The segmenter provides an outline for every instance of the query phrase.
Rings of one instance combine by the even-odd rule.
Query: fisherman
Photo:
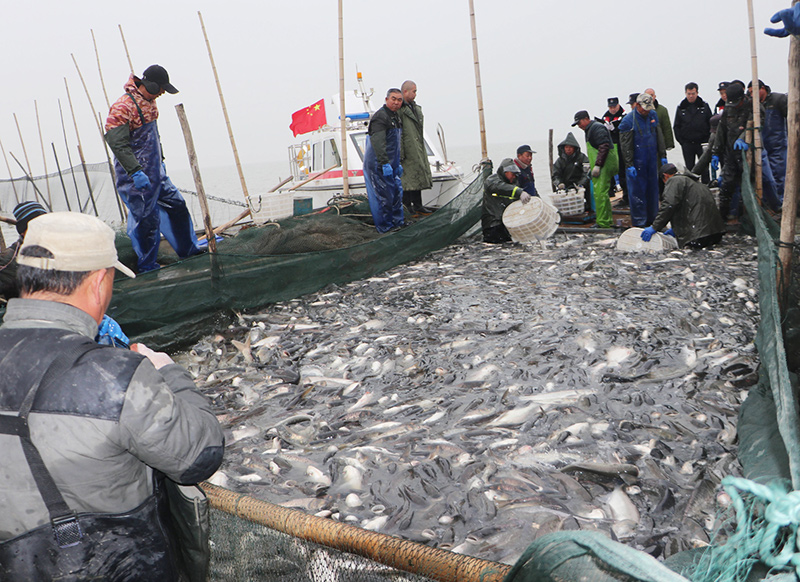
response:
[[[514,161],[520,172],[517,178],[517,183],[531,196],[539,196],[535,186],[535,182],[532,167],[532,158],[535,153],[529,145],[523,145],[518,147],[516,151],[517,155]]]
[[[505,210],[513,201],[521,200],[524,205],[530,201],[531,197],[517,182],[520,170],[511,158],[506,158],[499,165],[496,173],[488,177],[484,184],[484,191],[481,222],[484,242],[491,243],[500,243],[512,241],[511,236],[501,219]]]
[[[607,99],[608,110],[603,115],[602,120],[611,133],[612,141],[616,145],[619,156],[619,126],[623,118],[626,114],[624,108],[620,105],[618,97],[612,97]],[[622,192],[622,197],[621,201],[617,206],[621,208],[629,207],[627,189],[624,172],[620,172],[613,176],[609,184],[609,197],[614,198],[616,194],[616,186],[618,185]]]
[[[759,78],[759,100],[763,107],[765,115],[762,119],[762,128],[761,135],[764,149],[766,150],[768,162],[776,185],[778,195],[782,200],[784,193],[784,187],[786,168],[786,159],[788,144],[788,129],[787,125],[788,105],[788,95],[784,93],[773,92],[769,86],[764,84]],[[752,80],[748,85],[748,94],[752,97]]]
[[[155,100],[165,92],[174,94],[179,91],[170,83],[167,71],[159,65],[150,65],[139,78],[132,74],[124,86],[125,94],[112,105],[105,126],[105,138],[116,159],[115,166],[117,189],[129,210],[127,230],[138,259],[138,271],[142,273],[160,268],[157,258],[161,233],[182,259],[200,253],[191,218],[184,199],[167,175],[157,126],[158,110]]]
[[[685,99],[677,106],[674,124],[674,135],[681,147],[686,169],[692,169],[703,153],[703,144],[708,144],[710,133],[710,120],[712,116],[711,108],[698,94],[698,83],[690,82],[685,85]],[[703,184],[709,184],[710,178],[707,169],[702,175]]]
[[[412,81],[406,79],[401,86],[403,102],[398,114],[401,119],[403,130],[402,134],[401,163],[403,174],[401,179],[403,190],[403,204],[415,213],[429,214],[434,211],[422,205],[421,191],[432,188],[432,175],[423,131],[424,119],[421,107],[416,103],[417,85]]]
[[[135,343],[130,350],[102,346],[93,341],[110,301],[116,270],[132,278],[134,274],[117,260],[113,230],[98,219],[81,213],[55,212],[32,220],[17,259],[21,298],[9,301],[0,333],[0,391],[0,445],[3,451],[4,478],[0,482],[0,498],[4,499],[0,522],[0,565],[5,580],[107,580],[112,579],[179,580],[174,564],[174,542],[168,541],[160,515],[165,502],[160,483],[164,476],[183,484],[197,483],[211,476],[222,462],[224,435],[206,399],[196,391],[191,376],[167,355]]]
[[[667,233],[675,236],[680,248],[687,247],[697,249],[709,247],[720,242],[725,231],[725,227],[718,211],[713,195],[707,186],[691,176],[678,174],[675,164],[667,163],[660,168],[659,174],[665,185],[664,196],[657,215],[652,225],[644,229],[640,237],[645,241],[649,241],[654,234],[660,231],[670,222],[672,227]]]
[[[658,175],[659,160],[663,164],[667,163],[663,137],[652,96],[646,93],[637,94],[633,112],[625,117],[620,125],[620,139],[622,155],[626,169],[629,190],[631,219],[632,225],[638,227],[650,226],[658,211],[659,194]]]
[[[403,207],[403,187],[401,181],[403,174],[403,167],[400,162],[402,133],[402,121],[398,113],[404,102],[401,90],[396,88],[390,88],[387,92],[384,105],[370,118],[366,143],[363,168],[370,207],[376,229],[380,233],[398,230],[405,226]]]
[[[612,178],[619,170],[619,161],[616,146],[613,142],[610,132],[604,124],[590,118],[587,110],[582,110],[575,113],[572,127],[577,126],[585,132],[589,161],[592,167],[591,174],[594,205],[596,216],[596,227],[601,228],[612,228],[613,220],[610,200],[608,195],[609,185]]]
[[[6,300],[19,296],[16,280],[17,264],[16,258],[30,222],[34,219],[47,213],[43,206],[37,202],[27,201],[18,204],[12,211],[16,221],[16,227],[19,237],[16,241],[0,253],[0,293]]]
[[[591,210],[590,176],[587,170],[590,166],[589,158],[581,150],[578,141],[570,131],[564,140],[557,146],[558,152],[558,158],[553,165],[553,191],[584,188],[585,198],[585,208],[587,212]]]

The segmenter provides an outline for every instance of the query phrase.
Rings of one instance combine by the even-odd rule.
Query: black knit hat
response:
[[[22,235],[27,231],[28,223],[35,218],[47,213],[43,206],[37,202],[27,201],[19,204],[13,209],[13,213],[16,220],[16,228],[18,233]]]

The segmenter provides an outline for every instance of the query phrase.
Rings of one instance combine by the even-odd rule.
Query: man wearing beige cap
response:
[[[3,452],[4,479],[0,479],[0,571],[6,579],[129,579],[178,580],[174,545],[161,518],[164,476],[181,484],[196,483],[212,475],[221,462],[224,445],[223,433],[205,398],[195,391],[190,375],[167,356],[135,343],[130,350],[97,345],[93,339],[111,298],[116,269],[133,278],[133,273],[119,262],[114,245],[114,231],[97,219],[84,214],[62,212],[43,215],[31,222],[18,257],[18,276],[21,298],[10,300],[0,332],[0,448]]]

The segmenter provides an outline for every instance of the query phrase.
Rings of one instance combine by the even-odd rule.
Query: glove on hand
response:
[[[715,155],[713,155],[711,159],[711,166],[714,171],[717,171],[719,168],[719,157]]]
[[[523,204],[527,204],[531,199],[531,195],[527,192],[525,191],[524,190],[520,196],[520,199]]]
[[[597,178],[599,177],[601,172],[601,168],[599,166],[595,165],[592,170],[591,173],[591,177],[593,178]]]
[[[636,178],[637,174],[636,168],[633,166],[626,168],[626,173],[629,178],[634,179]]]
[[[662,166],[668,163],[668,159],[666,158],[662,158],[661,160],[661,164]]]
[[[677,238],[676,237],[676,236],[673,229],[671,228],[667,230],[663,233],[663,234]]]
[[[132,177],[135,188],[139,190],[143,190],[150,187],[151,183],[149,177],[141,170],[134,172],[131,177]]]
[[[98,332],[95,339],[98,344],[125,348],[129,348],[130,341],[117,322],[112,318],[105,314],[98,328]]]
[[[641,234],[641,239],[646,242],[649,242],[654,234],[656,233],[655,229],[651,226],[649,226],[643,230]]]
[[[749,145],[743,140],[741,139],[737,139],[734,144],[734,150],[743,150],[745,151],[749,149]]]
[[[382,166],[382,170],[384,177],[391,177],[394,175],[394,171],[391,165],[387,163]]]
[[[404,170],[402,166],[403,165],[398,165],[398,168],[396,174],[397,177],[400,178],[403,176]]]
[[[764,31],[765,34],[777,37],[785,37],[791,34],[796,35],[800,35],[800,6],[795,4],[792,8],[784,9],[776,13],[771,17],[770,22],[774,23],[783,22],[785,28],[778,29],[774,28],[765,28]]]

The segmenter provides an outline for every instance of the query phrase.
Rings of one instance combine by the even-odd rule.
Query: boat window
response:
[[[334,139],[329,139],[324,142],[324,164],[322,169],[341,166],[341,159]]]
[[[319,142],[313,144],[313,162],[312,171],[317,172],[322,171],[325,167],[323,164],[323,144]]]
[[[360,158],[363,163],[364,157],[364,152],[366,148],[366,141],[367,133],[355,133],[350,135],[351,139]]]

